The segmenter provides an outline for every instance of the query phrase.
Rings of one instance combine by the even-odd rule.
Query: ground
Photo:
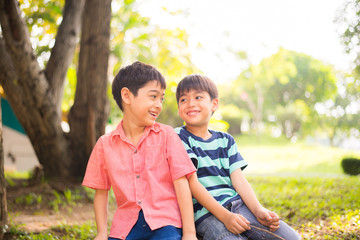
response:
[[[93,206],[93,191],[78,185],[60,184],[56,186],[51,186],[44,181],[18,180],[7,179],[7,202],[9,217],[9,226],[15,227],[24,231],[36,233],[43,232],[52,228],[52,232],[61,238],[68,232],[59,226],[80,225],[85,225],[95,230],[95,226]],[[312,220],[305,219],[301,222],[291,225],[299,232],[301,232],[303,239],[329,239],[360,240],[360,234],[359,230],[360,218],[356,205],[350,205],[349,201],[348,204],[351,211],[343,212],[336,218],[325,217]],[[115,213],[116,205],[112,195],[110,195],[109,213]],[[5,238],[11,240],[18,239],[19,236],[7,230]],[[295,208],[297,203],[285,198],[284,203],[290,204],[290,208]],[[337,206],[337,201],[331,203],[337,208],[344,207],[341,200]],[[356,200],[355,193],[350,196],[348,192],[347,198]],[[308,202],[310,206],[316,199]],[[324,210],[328,206],[325,201]],[[281,182],[277,182],[277,185],[282,186]],[[304,184],[298,183],[299,187]],[[313,184],[317,185],[314,179]],[[340,194],[344,197],[344,192]],[[306,201],[305,198],[300,201]],[[110,214],[109,221],[112,217]],[[280,197],[278,201],[282,201]]]
[[[46,230],[59,225],[80,225],[94,221],[93,201],[91,195],[92,195],[91,191],[87,192],[79,185],[72,185],[63,192],[63,190],[55,188],[44,182],[29,182],[29,180],[13,180],[7,187],[7,202],[9,217],[9,225],[18,226],[19,228],[28,232],[38,232]],[[114,204],[110,204],[110,208],[114,208]]]

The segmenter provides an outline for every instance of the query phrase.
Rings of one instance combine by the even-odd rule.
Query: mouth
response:
[[[156,112],[149,112],[150,116],[154,119],[156,119],[158,115],[158,113]]]
[[[195,115],[199,114],[200,111],[193,110],[186,113],[188,116],[197,116]]]

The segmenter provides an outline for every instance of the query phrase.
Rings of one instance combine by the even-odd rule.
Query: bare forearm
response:
[[[249,226],[250,222],[245,218],[239,214],[233,213],[225,208],[218,202],[215,199],[198,180],[196,174],[192,174],[194,175],[190,177],[189,182],[193,195],[202,206],[204,207],[216,217],[225,225],[228,230],[234,234],[238,234],[250,229]]]
[[[94,202],[95,221],[96,221],[98,235],[107,236],[107,222],[108,202],[108,190],[97,189],[95,193]]]
[[[195,228],[194,219],[193,208],[192,197],[188,182],[185,176],[181,178],[177,179],[174,182],[174,186],[176,193],[179,207],[181,215],[183,227],[183,235],[189,234],[195,236],[196,232]]]
[[[218,202],[215,199],[207,190],[198,180],[196,175],[194,174],[190,177],[189,182],[191,191],[195,199],[204,207],[216,217],[221,221],[224,222],[227,217],[228,217],[230,212],[226,209]]]
[[[234,187],[236,191],[241,197],[243,201],[247,206],[250,210],[251,212],[255,213],[262,207],[260,203],[257,198],[253,189],[249,183],[243,175],[240,169],[234,171],[231,175],[231,180]]]

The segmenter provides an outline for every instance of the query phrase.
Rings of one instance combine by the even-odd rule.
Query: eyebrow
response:
[[[149,90],[148,93],[157,93],[157,94],[161,92],[155,89],[151,89],[153,90]],[[161,95],[165,95],[165,91],[164,93]]]

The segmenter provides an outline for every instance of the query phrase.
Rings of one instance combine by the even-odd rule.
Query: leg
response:
[[[299,234],[292,228],[284,222],[280,220],[280,228],[272,233],[268,227],[263,225],[257,221],[256,217],[253,214],[242,201],[234,201],[230,211],[243,215],[250,223],[252,225],[250,230],[243,232],[250,239],[257,239],[280,240],[284,240],[282,239],[291,240],[296,240],[300,239]]]
[[[177,228],[169,225],[170,226],[166,226],[159,229],[153,230],[150,238],[146,238],[149,240],[181,240],[182,236],[182,229]]]
[[[197,234],[201,236],[203,240],[247,240],[248,238],[244,235],[242,234],[236,235],[230,232],[226,229],[225,225],[214,216],[212,214],[208,217],[199,224],[196,227]]]
[[[166,226],[158,229],[152,230],[151,229],[147,223],[145,219],[142,209],[139,213],[139,215],[138,219],[136,223],[126,238],[126,240],[181,240],[182,234],[182,230],[173,226]]]

